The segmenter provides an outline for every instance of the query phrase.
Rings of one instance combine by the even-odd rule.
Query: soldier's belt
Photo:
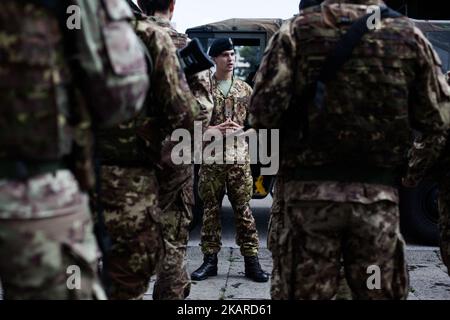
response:
[[[286,172],[286,177],[301,181],[334,181],[348,183],[360,183],[377,184],[395,186],[398,184],[398,174],[394,169],[390,169],[373,167],[356,167],[350,165],[346,166],[332,166],[310,167],[300,167]]]
[[[62,161],[58,160],[54,161],[42,161],[42,162],[14,160],[0,160],[0,179],[13,180],[25,180],[38,175],[46,174],[50,173],[67,168]]]

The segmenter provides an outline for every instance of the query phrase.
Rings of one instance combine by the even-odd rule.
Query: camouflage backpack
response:
[[[97,157],[102,165],[116,165],[126,167],[147,166],[157,162],[160,156],[160,151],[162,139],[159,121],[156,115],[160,112],[154,111],[148,95],[149,100],[144,103],[144,108],[135,117],[128,121],[123,122],[111,128],[103,128],[98,131],[97,140]],[[139,25],[146,25],[148,18],[137,9],[133,8],[134,18],[132,25],[136,33]],[[152,59],[146,48],[146,53],[147,61],[152,64]],[[148,74],[151,76],[151,69]],[[144,39],[139,38],[141,42]]]
[[[130,118],[141,108],[148,89],[148,72],[143,51],[128,21],[132,16],[130,9],[123,0],[2,0],[0,6],[0,98],[2,105],[0,112],[0,160],[52,161],[61,159],[73,152],[74,145],[87,146],[91,132],[91,120],[97,126],[114,125]],[[81,28],[68,29],[69,7],[80,16]]]

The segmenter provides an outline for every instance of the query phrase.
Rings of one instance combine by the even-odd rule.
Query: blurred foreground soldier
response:
[[[226,188],[235,216],[237,233],[236,241],[240,248],[245,260],[245,276],[257,282],[268,282],[268,276],[261,268],[258,257],[259,241],[255,221],[249,205],[253,190],[253,181],[250,168],[250,159],[246,142],[242,145],[236,142],[234,150],[227,150],[223,153],[225,164],[202,164],[199,175],[199,192],[204,204],[204,213],[201,234],[201,245],[204,256],[204,263],[195,271],[191,275],[191,279],[200,281],[217,274],[217,254],[221,248],[220,203]],[[215,39],[208,54],[213,58],[216,65],[216,72],[211,78],[211,84],[214,101],[214,107],[208,128],[215,128],[224,133],[229,129],[236,130],[242,130],[247,116],[247,109],[252,90],[250,86],[233,76],[235,61],[234,47],[231,39]],[[236,162],[240,159],[244,159],[244,165]]]
[[[154,286],[153,299],[158,300],[176,300],[184,299],[189,295],[191,285],[189,275],[186,270],[185,259],[189,235],[189,227],[192,221],[194,204],[193,165],[173,165],[170,157],[172,149],[175,143],[170,141],[170,136],[164,140],[162,148],[162,159],[156,171],[160,189],[159,198],[162,211],[161,215],[166,251],[164,259],[158,263],[157,278]],[[185,34],[178,33],[170,23],[175,9],[175,0],[139,0],[138,3],[145,13],[149,15],[149,20],[153,21],[167,33],[178,50],[187,46],[189,39]],[[199,105],[202,115],[212,109],[212,97],[204,74],[187,75],[187,81]],[[202,121],[201,117],[196,120]]]
[[[282,286],[279,266],[281,262],[280,255],[281,250],[277,248],[279,236],[285,228],[283,216],[285,207],[283,179],[282,176],[278,176],[275,183],[273,193],[273,202],[270,213],[270,217],[268,229],[267,245],[272,254],[273,265],[271,277],[271,297],[274,299],[279,299],[282,291]],[[343,268],[341,268],[340,277],[340,281],[335,299],[338,300],[350,300],[352,299],[350,290],[345,279]],[[301,0],[299,4],[299,12],[305,9],[314,6],[319,5],[324,0]],[[285,26],[280,27],[282,29],[287,25],[289,25],[290,21],[296,18],[298,14],[297,13],[294,17],[285,22]],[[255,74],[252,78],[257,76],[255,71]],[[254,79],[252,85],[254,88]]]
[[[438,199],[440,238],[440,243],[441,255],[444,263],[447,267],[450,276],[450,179],[449,175],[450,155],[450,142],[448,138],[449,130],[441,136],[421,134],[417,137],[414,146],[409,154],[409,162],[408,173],[403,181],[403,186],[412,188],[417,186],[423,178],[429,175],[438,183],[439,194]],[[450,106],[449,102],[450,96],[449,77],[450,72],[446,72],[445,78],[441,75],[437,78],[444,94],[439,97],[439,102],[444,103],[448,109]],[[436,59],[441,64],[440,60]]]
[[[138,35],[146,45],[153,68],[150,77],[152,88],[144,107],[144,111],[131,121],[123,124],[113,130],[103,132],[100,144],[100,154],[102,158],[102,182],[104,191],[101,200],[105,210],[105,221],[113,242],[110,258],[110,276],[112,280],[111,299],[142,299],[148,288],[151,276],[155,275],[157,267],[163,260],[166,252],[173,256],[174,249],[168,241],[165,246],[163,237],[165,221],[165,216],[160,213],[168,204],[159,202],[160,187],[156,171],[157,165],[160,161],[162,141],[177,128],[193,129],[194,118],[198,111],[196,103],[189,91],[185,76],[178,61],[176,50],[169,36],[148,17],[136,11],[134,25]],[[188,219],[184,211],[183,218]],[[173,228],[179,227],[172,223]],[[167,156],[170,160],[170,151]]]
[[[250,124],[256,128],[282,128],[281,176],[283,180],[285,208],[282,216],[284,228],[277,235],[281,290],[275,299],[333,299],[338,289],[341,261],[343,257],[346,277],[355,299],[405,299],[408,294],[408,277],[404,257],[404,242],[399,231],[398,192],[396,186],[398,170],[404,163],[404,156],[411,145],[410,138],[413,128],[429,135],[440,135],[447,128],[448,111],[441,103],[445,96],[438,71],[439,65],[436,53],[420,31],[406,18],[385,9],[381,10],[382,18],[380,29],[369,31],[366,12],[367,5],[384,5],[378,1],[361,0],[345,1],[328,0],[317,6],[307,8],[273,38],[262,62],[250,108]],[[354,31],[364,30],[355,38],[356,31],[340,38],[350,28]]]
[[[0,38],[9,40],[0,42],[0,99],[1,103],[0,120],[0,276],[6,299],[104,299],[105,295],[97,274],[97,264],[100,254],[93,231],[93,224],[85,192],[93,188],[92,156],[92,126],[115,125],[134,116],[142,106],[149,85],[144,55],[137,38],[127,21],[129,9],[124,1],[74,1],[80,8],[84,28],[67,31],[64,1],[49,1],[3,0],[0,4]]]

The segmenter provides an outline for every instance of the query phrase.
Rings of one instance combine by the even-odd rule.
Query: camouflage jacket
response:
[[[281,167],[282,173],[295,172],[304,167],[319,167],[345,163],[346,167],[359,166],[369,169],[373,167],[395,168],[405,163],[407,150],[411,147],[412,130],[419,130],[426,138],[440,136],[445,132],[449,121],[449,94],[441,71],[439,58],[419,29],[406,17],[382,20],[380,28],[365,35],[337,76],[336,80],[326,84],[325,99],[326,112],[321,113],[310,101],[300,101],[304,88],[315,81],[327,55],[352,22],[366,14],[367,5],[382,5],[381,1],[373,0],[345,1],[327,0],[320,6],[305,9],[299,16],[283,26],[273,38],[265,53],[257,79],[250,108],[250,124],[257,128],[280,128],[283,136]],[[300,125],[306,118],[309,125],[309,136],[305,137]]]
[[[153,61],[153,68],[150,80],[152,85],[145,104],[143,112],[133,120],[120,125],[112,131],[104,131],[102,135],[100,153],[106,163],[111,164],[131,163],[136,162],[138,166],[143,165],[155,166],[161,155],[161,144],[165,137],[169,135],[177,128],[185,128],[192,131],[194,119],[198,113],[198,106],[189,91],[185,76],[179,63],[175,48],[169,36],[158,26],[145,15],[138,15],[133,23],[137,34],[143,41]]]
[[[207,122],[209,118],[207,116],[211,114],[213,107],[213,100],[211,92],[211,84],[209,80],[209,71],[205,71],[191,76],[190,75],[187,79],[190,88],[199,106],[200,111],[196,119],[198,121],[202,121],[203,127],[204,129],[208,126]],[[186,46],[190,41],[186,34],[180,33],[176,30],[168,20],[155,16],[148,17],[168,33],[177,49],[180,49]]]
[[[184,47],[188,44],[189,40],[187,35],[185,34],[180,33],[174,28],[169,20],[156,16],[151,16],[148,18],[166,31],[171,38],[174,44],[177,49],[180,49]]]
[[[247,117],[247,112],[250,99],[252,93],[252,89],[248,84],[241,80],[236,78],[233,78],[231,89],[227,96],[224,95],[219,88],[217,79],[216,79],[214,74],[211,78],[211,87],[214,100],[214,108],[211,115],[210,125],[215,126],[225,122],[229,117],[238,124],[244,127]]]
[[[209,126],[216,126],[224,122],[229,118],[241,126],[244,127],[246,123],[249,103],[252,93],[252,89],[248,84],[241,80],[233,77],[231,88],[227,96],[224,95],[219,88],[217,78],[210,72],[209,76],[214,104],[214,108],[208,118]],[[225,155],[224,161],[235,161],[237,156],[241,159],[248,158],[248,147],[246,142],[241,143],[238,140],[235,144],[235,150],[227,149]]]
[[[148,80],[143,52],[127,20],[131,12],[124,1],[93,1],[77,0],[85,27],[78,31],[69,34],[64,31],[57,15],[43,6],[27,1],[4,0],[0,4],[0,38],[5,40],[0,41],[0,100],[2,104],[0,119],[0,158],[30,161],[53,161],[67,155],[72,152],[72,141],[82,144],[80,136],[86,137],[84,131],[90,131],[90,118],[95,117],[96,125],[115,124],[131,118],[140,110],[148,87]],[[130,74],[134,80],[131,86],[125,87],[124,79]],[[120,37],[123,46],[117,46],[117,42]],[[95,54],[89,54],[91,48],[95,48]],[[93,32],[87,35],[86,28]],[[107,19],[106,12],[110,14]]]
[[[188,165],[181,165],[175,166],[172,162],[170,156],[173,148],[176,143],[170,141],[170,136],[163,141],[162,148],[161,162],[159,164],[158,176],[160,185],[161,205],[163,209],[169,207],[171,202],[175,201],[179,190],[183,190],[184,203],[194,204],[193,188],[191,184],[192,180],[192,167]],[[200,110],[200,111],[195,121],[202,121],[203,128],[205,125],[205,120],[213,105],[210,87],[204,72],[202,73],[193,75],[187,78],[187,82]],[[169,20],[154,16],[148,18],[155,23],[165,31],[170,37],[177,50],[183,48],[189,43],[190,39],[184,34],[177,32],[171,24]]]

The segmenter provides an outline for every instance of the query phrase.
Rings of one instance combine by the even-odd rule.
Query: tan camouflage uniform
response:
[[[20,1],[6,0],[0,2],[0,38],[6,41],[0,41],[0,99],[2,106],[0,118],[0,276],[6,299],[106,299],[97,274],[97,265],[100,253],[93,231],[93,224],[86,194],[80,190],[80,176],[75,179],[74,172],[80,168],[78,162],[73,173],[62,159],[74,153],[73,144],[81,132],[70,116],[86,112],[82,100],[69,100],[71,87],[79,94],[82,86],[87,85],[94,91],[108,93],[108,87],[96,81],[75,81],[64,47],[65,36],[55,15],[43,7]],[[104,116],[96,119],[99,126],[117,123],[128,119],[141,108],[141,101],[124,112],[118,104],[109,106],[107,112],[101,104],[93,105],[91,111]],[[148,87],[148,79],[145,73],[145,62],[141,51],[140,61],[134,60],[134,70],[141,69],[146,81],[134,83],[138,86],[127,93],[129,101],[143,100]],[[111,50],[111,44],[117,45],[117,38],[109,37],[106,45],[93,37],[89,44],[103,49]],[[120,14],[115,26],[121,28],[115,35],[122,38],[125,30],[133,31]],[[126,4],[120,1],[105,1],[109,9],[116,13]],[[79,125],[90,131],[89,120],[85,118]],[[107,27],[100,22],[95,11],[93,24],[100,23],[106,32]],[[137,38],[133,38],[136,46],[130,45],[131,50],[139,49]],[[111,101],[111,90],[101,101]],[[110,64],[114,67],[122,67],[121,63],[116,60]],[[99,1],[90,1],[90,5],[100,7]],[[124,94],[123,90],[115,88],[115,94]],[[118,54],[117,46],[109,53]],[[106,75],[106,70],[102,70],[103,74],[97,74],[102,77]],[[127,39],[126,44],[131,44],[133,39]]]
[[[61,170],[54,173],[45,174],[34,177],[25,182],[0,180],[0,273],[5,299],[18,299],[22,300],[39,299],[106,299],[97,274],[97,264],[100,254],[93,231],[93,224],[89,209],[87,196],[79,191],[78,184],[69,170]],[[71,266],[79,267],[81,279],[81,288],[72,290],[68,286]]]
[[[253,181],[250,166],[250,162],[247,143],[243,145],[235,145],[236,151],[228,150],[223,155],[224,161],[245,160],[243,164],[202,164],[199,174],[199,193],[204,205],[203,223],[201,233],[201,245],[203,253],[207,255],[218,253],[221,247],[221,238],[220,203],[226,188],[235,215],[236,225],[236,242],[240,247],[242,256],[257,256],[259,244],[255,221],[249,205],[253,191]],[[211,79],[214,106],[209,125],[214,126],[226,121],[228,113],[237,124],[243,126],[247,116],[247,108],[252,91],[251,87],[241,80],[234,78],[231,90],[226,98],[218,87],[217,81],[213,75]]]
[[[350,22],[366,14],[367,5],[383,3],[375,0],[346,1],[328,0],[320,6],[306,9],[296,18],[273,37],[262,62],[250,108],[250,124],[257,128],[282,128],[281,172],[283,176],[285,209],[283,215],[284,230],[279,232],[277,244],[282,290],[277,299],[333,299],[338,289],[340,268],[342,256],[348,283],[355,299],[406,299],[408,292],[408,278],[404,257],[404,242],[399,232],[398,194],[394,184],[396,168],[401,167],[410,144],[411,128],[420,129],[427,134],[443,133],[448,124],[448,111],[439,103],[443,97],[437,56],[421,32],[406,18],[386,19],[382,21],[382,28],[366,34],[334,81],[326,84],[325,102],[326,111],[320,112],[311,101],[297,100],[303,89],[317,77],[324,59]],[[367,271],[373,264],[381,269],[381,290],[370,290],[366,284],[370,276]],[[304,131],[305,120],[309,124],[309,133]],[[309,118],[305,118],[304,108],[308,108]]]
[[[192,96],[186,93],[189,89],[183,72],[179,64],[174,47],[169,36],[148,17],[140,14],[134,23],[136,31],[145,44],[153,60],[154,68],[151,78],[152,87],[150,98],[145,105],[146,113],[141,115],[133,122],[121,125],[115,136],[116,140],[111,145],[105,132],[103,149],[117,150],[117,154],[125,154],[124,150],[133,145],[136,152],[129,155],[128,159],[118,159],[116,165],[102,167],[103,201],[105,212],[106,225],[114,241],[110,258],[110,273],[113,283],[111,297],[115,299],[141,299],[148,288],[150,277],[156,273],[157,264],[164,259],[163,225],[167,223],[166,216],[161,214],[160,208],[167,208],[167,199],[158,200],[160,191],[156,171],[156,167],[161,155],[161,143],[167,135],[177,128],[193,128],[194,117],[198,112],[196,103]],[[164,249],[172,255],[174,248],[169,245]],[[114,164],[114,160],[105,162]],[[133,134],[126,134],[131,129]],[[125,136],[121,136],[121,130]]]

